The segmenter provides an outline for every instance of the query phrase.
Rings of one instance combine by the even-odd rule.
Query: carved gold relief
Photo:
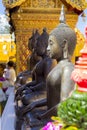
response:
[[[87,1],[85,0],[66,0],[66,2],[70,4],[73,8],[75,8],[79,10],[83,10],[87,8]]]
[[[17,72],[19,72],[25,70],[27,65],[27,59],[31,52],[28,50],[28,41],[29,35],[27,34],[28,35],[22,34],[20,36],[19,32],[18,35],[16,32],[17,37],[16,41],[17,39],[16,45],[17,43]],[[20,38],[20,42],[19,40]],[[18,41],[19,41],[19,42],[18,43]]]
[[[2,0],[3,4],[8,8],[13,8],[17,6],[20,6],[23,2],[25,7],[27,4],[28,6],[29,7],[40,8],[45,7],[46,8],[50,8],[57,7],[57,3],[58,4],[62,1],[60,0]],[[70,4],[73,8],[75,8],[79,10],[83,10],[87,8],[87,1],[85,0],[65,0],[66,2]]]
[[[53,0],[42,0],[44,1],[38,0],[32,0],[32,7],[36,8],[40,7],[39,8],[45,7],[46,8],[54,8],[55,6],[55,1]]]
[[[59,0],[27,0],[27,1],[23,3],[21,7],[25,7],[36,8],[56,8],[60,6],[61,5],[61,1]]]
[[[21,6],[22,7],[31,7],[32,5],[32,1],[30,0],[28,0],[24,2]]]
[[[27,0],[2,0],[2,1],[6,8],[13,8],[20,5]]]
[[[80,29],[79,31],[76,27],[75,30],[77,38],[77,42],[76,47],[74,51],[74,53],[72,59],[73,63],[75,63],[75,58],[81,56],[81,53],[80,52],[84,45],[85,41],[85,37],[84,36],[80,31]]]
[[[58,19],[59,15],[51,15],[45,14],[47,15],[43,14],[39,15],[35,14],[34,15],[30,14],[21,14],[21,19],[23,20],[18,19],[17,15],[13,16],[14,20],[14,23],[16,30],[20,30],[20,32],[22,27],[22,30],[26,30],[26,28],[28,32],[30,30],[31,32],[30,28],[41,28],[45,26],[49,27],[48,28],[57,26],[58,22]],[[77,20],[78,16],[76,15],[68,15],[66,16],[67,22],[66,20],[67,24],[69,24],[72,28],[75,27],[75,24]],[[72,22],[71,20],[72,18]],[[22,32],[23,34],[23,31]]]

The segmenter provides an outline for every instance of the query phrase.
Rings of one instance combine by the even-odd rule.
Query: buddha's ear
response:
[[[68,43],[66,39],[64,39],[62,44],[62,48],[66,48],[65,47]]]
[[[64,39],[63,42],[62,46],[64,47],[62,47],[63,53],[63,57],[64,59],[68,59],[68,55],[69,57],[68,52],[68,43],[66,39]]]

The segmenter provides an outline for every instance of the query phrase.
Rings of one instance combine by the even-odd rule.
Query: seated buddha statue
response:
[[[35,51],[35,47],[37,39],[40,35],[37,29],[34,31],[33,30],[32,36],[29,38],[28,45],[29,50],[32,52],[30,56],[28,56],[27,63],[27,70],[24,71],[19,73],[17,77],[16,84],[16,86],[20,86],[26,83],[26,82],[29,76],[30,77],[31,77],[31,73],[34,67],[39,60],[41,60],[41,57],[37,55]]]
[[[34,110],[34,117],[32,121],[33,122],[36,117],[37,116],[37,112],[35,112],[35,110],[38,106],[39,107],[46,105],[47,107],[46,111],[43,113],[41,115],[39,110],[38,114],[38,121],[36,118],[35,123],[34,125],[32,122],[32,125],[31,124],[31,117],[29,116],[29,125],[35,126],[33,127],[40,125],[38,122],[41,121],[45,120],[45,119],[49,118],[54,115],[57,115],[57,107],[60,102],[66,99],[74,88],[74,83],[72,79],[71,78],[71,74],[74,68],[74,66],[72,62],[71,63],[71,58],[73,54],[76,44],[76,35],[74,31],[74,30],[71,29],[65,22],[64,8],[62,7],[60,19],[60,23],[56,28],[52,30],[49,36],[48,44],[48,48],[47,48],[49,51],[50,57],[56,59],[58,63],[50,72],[47,77],[46,81],[47,93],[47,98],[45,98],[45,99],[33,102],[27,106],[24,112],[25,114],[27,111],[27,116],[30,115]],[[37,128],[36,130],[38,130]],[[36,113],[36,116],[35,115]],[[37,124],[36,122],[37,121]],[[42,126],[42,123],[41,124]]]
[[[33,70],[34,67],[39,60],[41,60],[41,57],[37,55],[37,54],[35,50],[37,40],[40,35],[37,29],[36,28],[35,33],[33,30],[33,33],[31,37],[30,39],[29,37],[28,46],[29,50],[33,53],[28,57],[27,62],[27,68],[29,71]]]
[[[20,96],[21,100],[23,104],[23,105],[27,105],[34,101],[39,99],[47,97],[46,96],[46,79],[48,74],[51,70],[53,67],[53,60],[48,56],[47,52],[48,40],[49,36],[48,33],[47,33],[45,28],[44,27],[43,32],[39,38],[37,40],[35,50],[38,56],[42,57],[42,58],[35,66],[32,72],[32,75],[35,75],[32,77],[34,77],[32,81],[24,85],[17,89],[16,95],[17,96],[15,97]]]

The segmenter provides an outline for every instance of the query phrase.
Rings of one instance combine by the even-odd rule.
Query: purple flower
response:
[[[48,124],[41,129],[44,130],[61,130],[62,126],[62,124],[60,124],[56,125],[51,122],[48,122],[50,123],[46,123]]]
[[[1,77],[0,76],[0,81],[5,81],[5,78]]]

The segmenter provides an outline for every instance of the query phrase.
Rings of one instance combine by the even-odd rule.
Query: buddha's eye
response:
[[[50,45],[54,45],[53,44],[52,40],[49,41]]]
[[[51,45],[52,47],[53,43],[52,38],[51,40],[50,38],[48,42],[50,47]]]

